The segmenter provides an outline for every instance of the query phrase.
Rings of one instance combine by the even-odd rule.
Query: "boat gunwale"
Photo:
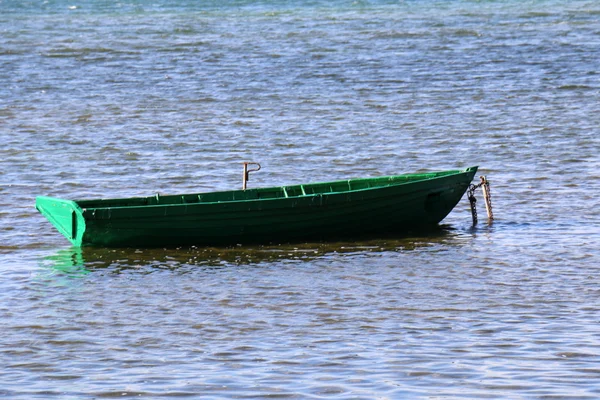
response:
[[[241,193],[251,191],[258,191],[281,190],[306,186],[330,185],[373,180],[384,180],[389,179],[390,183],[371,187],[319,193],[309,193],[289,196],[287,197],[275,197],[253,198],[213,201],[202,201],[186,203],[154,204],[148,204],[98,207],[81,205],[80,203],[85,203],[99,201],[119,201],[117,200],[130,201],[151,199],[155,196],[132,197],[128,198],[86,199],[72,200],[84,213],[94,210],[123,210],[148,209],[182,207],[195,207],[200,206],[262,202],[279,201],[290,201],[296,199],[304,199],[314,197],[356,193],[374,191],[392,187],[407,185],[467,173],[477,169],[477,165],[461,170],[454,170],[438,171],[427,173],[416,173],[364,178],[319,182],[315,182],[307,184],[286,185],[260,188],[256,188],[245,190],[235,190],[181,194],[166,195],[163,197],[172,198],[187,196],[195,196],[220,194],[229,193]],[[419,175],[424,177],[422,179],[418,179],[394,182],[391,179],[402,177],[414,177]]]

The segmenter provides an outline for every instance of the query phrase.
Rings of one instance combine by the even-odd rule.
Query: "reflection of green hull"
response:
[[[134,198],[71,201],[47,197],[37,197],[36,208],[52,222],[54,226],[76,246],[91,245],[115,247],[134,246],[150,246],[288,242],[395,233],[402,233],[411,229],[431,227],[443,220],[462,197],[477,171],[477,166],[461,171],[446,171],[434,173],[414,174],[248,190]]]
[[[155,269],[164,269],[175,270],[192,266],[216,269],[247,265],[255,266],[276,263],[285,263],[291,260],[295,262],[312,262],[320,259],[330,263],[333,257],[354,257],[358,254],[397,252],[408,252],[432,246],[460,246],[464,244],[462,234],[458,231],[441,226],[409,235],[378,236],[371,238],[362,238],[358,240],[328,241],[265,245],[261,244],[237,246],[185,246],[169,248],[158,247],[152,248],[125,247],[116,249],[108,247],[69,247],[60,249],[42,259],[41,266],[71,276],[82,276],[90,272],[106,269],[115,272],[126,270],[144,271]]]

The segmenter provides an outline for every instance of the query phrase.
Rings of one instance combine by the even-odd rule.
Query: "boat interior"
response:
[[[460,171],[443,171],[445,172],[400,175],[376,178],[366,178],[329,182],[287,186],[241,190],[175,195],[156,195],[148,197],[113,199],[80,200],[75,202],[81,207],[86,208],[129,207],[175,205],[258,200],[289,198],[322,194],[341,193],[353,191],[366,190],[430,179],[459,172]]]

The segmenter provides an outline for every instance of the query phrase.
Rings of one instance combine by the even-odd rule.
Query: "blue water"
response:
[[[0,1],[0,394],[11,399],[204,397],[209,398],[600,398],[600,291],[598,287],[600,228],[600,62],[600,4],[596,1],[250,1],[23,1]],[[249,186],[256,187],[478,166],[490,181],[496,221],[487,225],[480,194],[478,225],[473,229],[466,199],[443,221],[440,231],[424,236],[389,238],[355,242],[277,244],[255,247],[154,249],[74,249],[33,207],[37,194],[71,198],[120,197],[240,188],[242,161],[259,161],[264,168],[251,176]]]

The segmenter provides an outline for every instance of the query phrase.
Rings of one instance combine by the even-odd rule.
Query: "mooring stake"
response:
[[[491,223],[494,219],[492,208],[491,199],[491,194],[489,182],[485,176],[480,176],[480,183],[476,185],[470,184],[467,191],[467,196],[470,203],[473,225],[474,226],[478,223],[478,219],[476,207],[476,199],[474,194],[476,189],[480,188],[481,186],[484,197],[485,203],[488,219],[488,223]]]
[[[246,191],[247,184],[248,179],[249,181],[249,173],[259,171],[261,168],[260,164],[255,162],[244,162],[243,165],[243,185],[242,189]],[[248,169],[248,165],[255,165],[259,168],[253,169]]]
[[[482,191],[484,196],[485,204],[488,218],[488,222],[492,222],[494,219],[492,208],[491,197],[490,186],[485,176],[480,176]]]

